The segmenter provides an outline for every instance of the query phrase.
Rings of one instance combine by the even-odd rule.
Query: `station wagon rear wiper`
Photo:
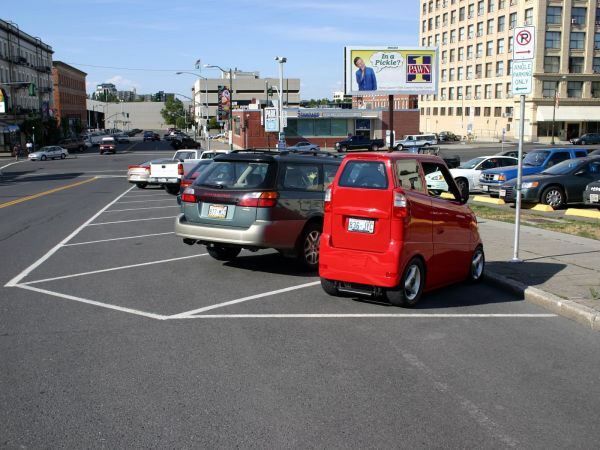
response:
[[[202,186],[214,188],[221,189],[225,188],[224,187],[224,185],[220,184],[205,184],[207,183],[200,185]]]

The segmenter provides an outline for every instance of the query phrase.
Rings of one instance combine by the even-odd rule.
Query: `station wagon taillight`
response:
[[[326,212],[330,212],[331,210],[331,202],[332,194],[331,187],[328,187],[325,192],[324,199],[324,211]]]
[[[394,191],[393,204],[393,211],[394,217],[401,218],[407,217],[408,213],[408,202],[406,196],[402,192]]]
[[[278,196],[277,192],[267,191],[269,192],[254,192],[245,194],[241,199],[238,204],[238,206],[255,207],[274,207],[276,204]]]
[[[197,203],[198,199],[193,189],[191,188],[186,188],[183,192],[181,196],[181,200],[182,202],[193,203]]]

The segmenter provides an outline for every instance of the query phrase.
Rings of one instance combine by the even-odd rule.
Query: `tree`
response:
[[[216,117],[211,117],[208,123],[208,129],[218,129],[220,128],[218,123]]]
[[[164,120],[166,124],[176,126],[179,117],[185,122],[185,115],[183,103],[178,99],[168,99],[165,103],[165,107],[161,111],[161,115]]]

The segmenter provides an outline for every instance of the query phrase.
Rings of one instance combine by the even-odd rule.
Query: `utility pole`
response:
[[[274,59],[279,63],[279,128],[279,132],[278,149],[282,151],[285,147],[285,132],[283,112],[283,64],[287,62],[287,58],[278,56]]]

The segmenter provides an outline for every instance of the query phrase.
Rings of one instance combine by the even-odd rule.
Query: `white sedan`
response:
[[[518,159],[514,157],[495,155],[474,158],[462,164],[456,168],[450,169],[450,171],[463,197],[467,197],[470,192],[482,190],[478,180],[482,171],[485,170],[500,167],[512,166],[518,164]]]
[[[28,157],[31,161],[38,160],[44,161],[48,159],[63,159],[68,158],[69,154],[67,150],[59,146],[45,146],[35,152],[29,153]]]

